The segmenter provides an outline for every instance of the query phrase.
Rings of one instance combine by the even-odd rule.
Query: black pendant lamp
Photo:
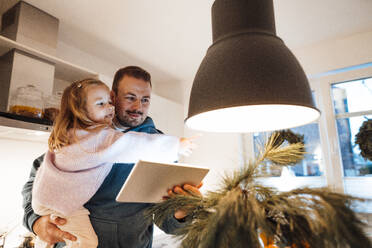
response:
[[[299,126],[314,121],[319,117],[320,113],[315,107],[307,78],[301,66],[295,57],[280,38],[276,36],[273,4],[273,0],[216,0],[212,7],[212,20],[213,42],[199,68],[194,80],[190,98],[188,116],[186,120],[186,125],[193,129],[216,132],[250,132],[265,131],[289,128]]]

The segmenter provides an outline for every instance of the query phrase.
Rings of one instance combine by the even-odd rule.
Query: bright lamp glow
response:
[[[190,128],[202,131],[217,132],[238,132],[242,133],[249,132],[256,132],[267,131],[290,128],[303,125],[314,121],[319,118],[320,114],[318,110],[308,107],[292,105],[252,105],[248,106],[243,106],[220,109],[206,112],[193,116],[186,120],[186,125]]]

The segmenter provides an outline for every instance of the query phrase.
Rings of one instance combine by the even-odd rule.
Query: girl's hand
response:
[[[196,137],[196,136],[188,138],[182,137],[180,139],[179,155],[188,156],[190,156],[193,151],[197,146],[194,142],[194,140]]]

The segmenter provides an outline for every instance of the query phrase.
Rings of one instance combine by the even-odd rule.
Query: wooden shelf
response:
[[[0,57],[4,54],[13,49],[18,49],[22,51],[55,64],[55,76],[56,78],[71,82],[77,80],[84,78],[98,78],[98,73],[92,71],[77,65],[68,62],[51,55],[44,53],[25,45],[19,43],[0,35]]]

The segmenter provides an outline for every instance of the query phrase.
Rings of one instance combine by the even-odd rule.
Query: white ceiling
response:
[[[191,83],[198,67],[207,49],[211,43],[211,24],[210,9],[214,0],[75,0],[26,0],[31,4],[59,18],[60,22],[60,39],[64,42],[75,46],[85,51],[106,59],[114,64],[126,65],[131,64],[138,64],[150,70],[164,80],[175,80],[180,82]],[[372,30],[372,0],[274,0],[277,31],[278,35],[292,49],[309,45],[320,41],[365,31]]]

